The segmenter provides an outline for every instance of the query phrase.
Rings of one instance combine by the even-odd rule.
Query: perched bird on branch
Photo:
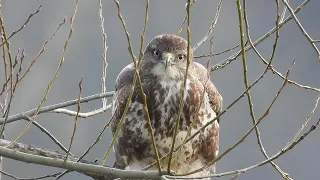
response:
[[[141,80],[142,88],[146,96],[147,114],[144,108],[144,98],[141,92],[139,81],[136,82],[131,103],[126,114],[124,114],[131,90],[134,78],[135,68],[133,63],[126,66],[117,77],[115,86],[116,90],[113,100],[113,108],[112,131],[114,136],[117,129],[121,124],[122,115],[124,117],[123,122],[117,141],[114,146],[115,162],[114,167],[122,169],[127,169],[140,170],[157,160],[153,146],[152,139],[148,122],[148,114],[150,119],[157,150],[160,158],[169,153],[174,137],[176,124],[180,113],[180,120],[174,146],[176,149],[183,143],[189,131],[193,134],[211,120],[213,120],[221,110],[222,106],[222,97],[210,80],[207,69],[200,64],[193,61],[193,55],[191,51],[189,65],[185,89],[184,83],[187,65],[187,54],[188,44],[186,40],[178,36],[169,34],[165,34],[154,37],[148,45],[143,55],[140,69],[138,70]],[[216,120],[208,126],[191,140],[184,144],[178,153],[174,153],[170,167],[176,173],[184,173],[193,171],[209,164],[218,155],[219,145],[219,125],[217,120]],[[206,175],[215,172],[215,163],[206,169],[190,176],[188,177]],[[161,169],[167,170],[169,159],[168,157],[161,161]],[[150,168],[155,170],[158,169],[157,162]],[[179,111],[181,98],[183,106]]]

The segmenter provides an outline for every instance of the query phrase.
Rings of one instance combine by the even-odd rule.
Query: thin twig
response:
[[[150,0],[146,0],[146,7],[145,14],[144,25],[143,30],[141,36],[140,49],[139,60],[137,64],[136,61],[133,61],[135,68],[136,73],[138,78],[139,88],[140,86],[140,92],[143,99],[143,106],[145,114],[146,114],[148,126],[152,143],[153,150],[155,154],[156,159],[159,173],[161,173],[161,166],[159,158],[159,153],[156,144],[154,134],[154,130],[152,127],[152,125],[149,112],[148,110],[147,99],[145,92],[144,94],[143,85],[140,76],[139,71],[141,63],[143,56],[143,46],[146,29],[146,27],[148,19],[149,1]]]
[[[174,150],[174,155],[180,154],[181,151],[184,146],[187,142],[188,139],[191,134],[192,129],[194,129],[191,127],[194,127],[194,123],[198,120],[198,115],[202,105],[203,105],[204,101],[205,93],[207,91],[203,90],[200,97],[200,103],[197,107],[196,112],[193,119],[192,118],[191,124],[190,124],[186,135],[183,141],[179,147]],[[203,87],[206,87],[207,84],[210,80],[210,72],[208,68],[210,67],[210,65],[211,57],[208,61],[207,66],[207,78],[204,84],[203,83]],[[210,54],[212,54],[213,50],[213,36],[210,40]],[[151,167],[149,164],[148,166],[144,167],[143,170],[147,169]],[[163,160],[163,159],[164,158],[160,159]]]
[[[284,147],[285,149],[290,147],[292,144],[296,142],[304,129],[307,125],[314,114],[316,109],[317,109],[319,102],[320,98],[320,94],[316,99],[316,103],[315,103],[314,107],[310,113],[306,118],[305,122],[301,125],[301,127],[297,132],[293,139]]]
[[[279,25],[280,21],[279,8],[279,0],[276,0],[277,13],[276,26],[277,28],[275,40],[272,51],[270,59],[271,61],[274,57],[275,51],[277,46],[279,35]],[[257,139],[258,144],[260,148],[260,150],[267,160],[269,157],[265,150],[260,136],[260,132],[258,127],[255,127],[255,131]],[[246,12],[246,0],[243,0],[244,12],[244,16],[247,38],[250,44],[251,43],[252,44],[251,38],[250,35],[249,25]],[[271,165],[280,173],[283,178],[288,180],[291,179],[288,173],[286,173],[276,164],[272,161],[271,160]],[[248,91],[248,99],[250,114],[253,122],[253,126],[256,122],[256,120],[253,109],[253,104],[250,95]],[[255,50],[255,46],[253,45],[252,46]]]
[[[78,100],[78,99],[68,101],[43,107],[40,108],[40,110],[37,110],[37,108],[24,112],[13,115],[8,117],[7,123],[11,123],[16,121],[19,120],[24,119],[25,116],[35,116],[33,115],[37,112],[39,114],[40,114],[52,111],[59,108],[62,108],[70,106],[77,104]],[[82,103],[91,101],[99,99],[106,97],[112,97],[114,93],[114,91],[110,91],[110,92],[94,94],[80,99],[81,104]],[[4,124],[4,118],[0,118],[0,125]]]
[[[289,11],[294,20],[298,26],[301,32],[307,39],[309,41],[313,48],[316,52],[319,59],[319,63],[320,61],[320,52],[319,50],[313,41],[313,40],[309,35],[306,30],[305,30],[296,16],[293,9],[292,9],[287,0],[282,0],[282,1]]]
[[[238,46],[239,48],[239,44],[237,45],[227,49],[220,52],[210,54],[206,55],[194,56],[195,60],[197,58],[202,58],[215,56],[223,54],[233,50],[237,48]]]
[[[11,174],[4,171],[0,170],[0,173],[13,179],[18,180],[19,180],[19,178]]]
[[[246,51],[247,51],[252,48],[256,53],[265,65],[268,65],[268,63],[262,56],[258,51],[255,46],[259,44],[261,42],[263,41],[263,37],[259,38],[262,39],[259,43],[259,39],[253,43],[250,37],[248,37],[249,46],[247,46]],[[320,88],[310,87],[312,86],[304,85],[300,84],[295,81],[288,79],[288,84],[291,84],[301,88],[318,92],[320,92]],[[278,76],[284,80],[285,78],[285,76],[283,75],[273,67],[271,65],[270,67],[273,73],[278,75]],[[307,0],[303,2],[295,11],[296,15],[310,0]],[[290,20],[291,16],[288,16],[283,22],[279,22],[279,30],[282,25]],[[277,25],[276,27],[272,29],[269,33],[265,34],[265,36],[268,35],[268,37],[275,32],[276,32],[277,28]],[[212,68],[215,66],[211,66],[211,71],[213,70]],[[223,62],[221,62],[216,65],[218,65]],[[247,48],[250,47],[249,49]]]
[[[278,98],[283,89],[287,84],[287,80],[285,80],[278,91],[276,95],[273,99],[271,103],[267,109],[264,114],[261,115],[258,119],[258,120],[254,126],[242,136],[243,137],[239,140],[233,145],[226,150],[212,161],[210,162],[205,166],[193,171],[185,173],[179,174],[177,175],[180,176],[184,176],[196,173],[205,169],[206,169],[216,162],[218,161],[227,154],[240,144],[245,141],[245,140],[248,136],[255,128],[257,125],[261,123],[264,118],[268,115],[272,107]],[[290,68],[287,72],[286,74],[286,78],[288,77],[290,72],[292,69],[295,62],[294,60]],[[268,71],[268,69],[264,70],[267,71]]]
[[[174,136],[173,136],[170,150],[169,155],[168,165],[167,168],[167,172],[170,173],[171,164],[174,150],[176,138],[179,131],[180,124],[181,118],[181,114],[184,104],[184,99],[187,83],[189,67],[190,63],[191,43],[190,17],[190,12],[191,0],[188,0],[187,3],[186,11],[187,13],[187,43],[188,41],[187,50],[187,56],[186,67],[183,84],[183,89],[181,93],[181,98],[179,104],[178,118],[177,119],[175,122]]]
[[[284,6],[281,16],[279,23],[282,23],[285,17],[286,12],[287,8],[288,7]],[[290,0],[288,0],[286,1],[290,2]]]
[[[15,90],[19,82],[18,83],[19,76],[22,70],[22,62],[25,56],[24,49],[22,49],[20,58],[19,58],[20,52],[20,48],[18,48],[18,51],[15,57],[15,61],[13,65],[13,68],[11,69],[15,69],[17,65],[18,64],[19,64],[18,58],[19,59],[20,59],[20,63],[19,68],[16,74],[16,78],[15,83],[12,89],[13,89],[13,92],[15,92]],[[0,96],[2,96],[4,92],[5,93],[7,89],[11,91],[11,90],[10,86],[9,88],[7,87],[9,82],[11,83],[11,78],[13,78],[13,76],[9,76],[9,79],[8,77],[6,81],[3,85],[1,93],[0,91]]]
[[[1,127],[0,137],[3,137],[3,135],[5,128],[7,119],[8,119],[11,108],[11,105],[14,94],[13,85],[13,75],[14,71],[13,66],[13,61],[11,52],[10,47],[10,43],[7,37],[5,27],[3,18],[2,13],[2,6],[0,3],[0,13],[1,11],[0,18],[0,25],[1,37],[5,44],[5,46],[3,49],[3,54],[4,52],[3,58],[4,56],[5,72],[5,76],[10,79],[10,88],[7,89],[10,89],[10,95],[8,103],[5,103],[5,111],[3,117],[5,118],[4,121],[5,122]],[[10,75],[8,74],[6,66],[7,66],[6,58],[5,53],[7,53],[9,58],[9,65]],[[6,102],[7,98],[7,96],[5,99]],[[5,52],[5,48],[6,48],[6,51],[8,52]]]
[[[317,122],[313,125],[312,125],[308,131],[301,136],[300,137],[298,140],[293,143],[288,147],[287,148],[283,148],[271,157],[263,161],[251,166],[241,169],[227,172],[205,176],[199,177],[193,177],[193,179],[202,179],[206,178],[219,177],[237,174],[239,175],[240,174],[245,173],[249,171],[262,166],[278,158],[287,152],[292,149],[299,143],[303,140],[312,132],[319,126],[320,122],[320,117]],[[178,179],[185,179],[185,177],[181,176],[180,177],[176,176],[165,176],[168,178],[173,179],[171,178]]]
[[[292,15],[290,15],[281,23],[279,23],[279,28],[275,27],[262,36],[257,40],[253,43],[256,46],[268,38],[274,33],[277,31],[275,30],[282,28],[284,24],[285,24],[291,20],[292,19],[293,19]],[[241,51],[243,50],[241,50],[226,59],[215,65],[210,67],[210,70],[213,71],[218,70],[223,68],[229,64],[233,61],[237,59],[241,54]],[[310,1],[311,0],[306,0],[298,6],[294,12],[294,14],[298,14]],[[252,46],[250,45],[248,46],[246,46],[245,50],[247,51],[252,49]]]
[[[99,0],[99,12],[100,26],[102,35],[103,45],[102,63],[103,64],[102,69],[103,67],[102,72],[101,83],[102,93],[105,93],[106,91],[106,76],[108,64],[107,59],[106,60],[108,46],[107,45],[107,36],[104,29],[104,19],[102,9],[102,2],[103,1]],[[106,105],[107,107],[107,100],[106,98],[102,98],[102,107],[103,109]]]
[[[244,97],[249,90],[253,87],[263,78],[270,68],[269,69],[270,65],[268,65],[265,69],[263,73],[250,85],[249,86],[243,93],[239,96],[228,106],[215,117],[215,118],[208,122],[197,131],[190,136],[187,140],[186,142],[188,142],[190,141],[202,131],[210,125],[216,120],[218,119],[230,109],[234,105],[242,98]],[[159,159],[162,160],[170,155],[168,153],[166,154]],[[146,169],[155,164],[155,162],[152,163],[144,168],[145,169],[146,167]],[[182,146],[180,146],[176,148],[175,151],[179,149]]]
[[[176,35],[179,35],[182,31],[183,26],[185,23],[187,19],[187,13],[186,13],[182,22],[176,33]]]
[[[135,86],[137,82],[138,78],[137,71],[134,73],[133,82],[131,86],[130,91],[126,105],[123,113],[119,123],[118,123],[116,131],[109,147],[105,154],[101,163],[101,165],[103,165],[105,164],[110,153],[118,137],[124,121],[127,114],[132,101],[133,94],[135,89]],[[128,32],[120,10],[120,6],[119,1],[115,0],[114,1],[116,4],[118,11],[118,18],[119,18],[121,22],[127,38],[128,46],[128,50],[131,56],[133,61],[136,61],[136,57],[133,53],[132,47],[131,45],[130,36]]]
[[[113,117],[111,117],[109,121],[105,124],[103,128],[100,132],[95,140],[87,149],[78,159],[77,162],[80,162],[90,151],[101,139],[101,137],[104,132],[109,126],[112,121]],[[66,170],[64,171],[53,180],[57,180],[64,176],[66,174],[72,171],[69,170]]]
[[[18,180],[39,180],[49,178],[58,176],[60,174],[62,173],[58,173],[47,175],[37,177],[29,178],[20,178],[4,171],[0,170],[0,173],[13,179]]]
[[[63,20],[58,26],[54,32],[48,40],[44,42],[44,43],[40,51],[37,55],[31,62],[27,69],[22,75],[19,79],[18,81],[21,82],[24,78],[29,72],[35,63],[40,57],[44,52],[45,51],[47,46],[52,40],[55,36],[61,27],[65,24],[66,20],[66,16]]]
[[[69,146],[65,160],[65,161],[68,160],[69,153],[70,153],[74,138],[76,130],[77,130],[77,125],[80,109],[81,111],[81,105],[80,101],[82,93],[83,87],[82,88],[83,77],[81,77],[81,79],[78,84],[79,89],[79,93],[77,107],[77,112],[75,118],[73,130]]]
[[[66,41],[65,42],[61,59],[55,74],[53,78],[50,82],[47,87],[47,89],[35,113],[31,118],[31,120],[25,127],[14,139],[11,144],[7,145],[9,146],[13,143],[15,142],[28,130],[32,123],[32,121],[34,121],[40,109],[46,100],[49,93],[54,83],[58,77],[59,76],[59,72],[64,62],[65,56],[69,41],[71,39],[73,31],[73,24],[74,20],[77,10],[78,4],[78,0],[76,0],[74,11],[74,12],[71,18],[70,19],[70,24],[69,33]]]
[[[78,115],[78,117],[82,118],[86,118],[97,115],[98,114],[104,113],[105,112],[112,107],[112,104],[111,103],[107,105],[107,106],[99,108],[99,109],[84,113],[80,112],[78,113],[75,111],[70,110],[63,108],[56,109],[50,112],[53,112],[51,113],[65,114],[70,116],[74,116]]]
[[[181,24],[176,33],[176,35],[179,35],[182,31],[183,25],[186,23],[187,19],[187,12],[185,12],[185,15],[183,20]],[[190,5],[190,10],[192,8],[196,1],[194,1],[196,0],[192,1]],[[189,3],[186,3],[186,7],[188,4]]]
[[[110,125],[112,121],[113,117],[111,117],[100,132],[95,140],[87,149],[83,154],[83,155],[80,156],[78,161],[82,160],[90,151],[101,139],[101,137],[104,132]]]
[[[237,4],[238,16],[239,23],[240,41],[241,46],[242,52],[241,50],[242,56],[242,62],[243,68],[244,80],[245,88],[247,89],[249,85],[248,86],[247,68],[246,52],[245,50],[244,35],[243,24],[242,19],[243,19],[242,15],[241,6],[240,0],[237,0]],[[254,113],[253,112],[252,102],[250,94],[250,91],[248,91],[247,94],[250,110],[250,114]],[[243,2],[245,8],[245,6],[245,0],[243,0]],[[244,8],[244,14],[246,10],[247,9]]]
[[[210,27],[207,33],[197,44],[193,46],[192,51],[193,52],[205,42],[210,36],[213,31],[214,28],[217,22],[218,22],[220,10],[222,6],[223,0],[220,0],[217,6],[217,8],[215,16],[213,22],[212,22]]]
[[[318,88],[313,87],[305,85],[300,84],[292,80],[288,79],[288,84],[291,84],[297,86],[297,87],[305,89],[314,91],[319,92],[320,92],[320,89]],[[264,58],[259,52],[256,48],[253,42],[252,41],[250,36],[247,37],[247,38],[250,45],[254,51],[261,60],[265,65],[268,65],[268,63]],[[285,76],[284,76],[271,65],[270,68],[274,74],[276,74],[281,78],[284,80],[285,80]]]
[[[8,65],[6,55],[6,51],[5,46],[2,46],[2,53],[4,68],[4,72],[3,70],[4,74],[4,80],[6,81],[8,78],[8,71],[7,67]],[[1,37],[2,43],[6,43],[6,41],[1,31]],[[2,3],[0,3],[0,15],[2,19]]]
[[[39,130],[43,132],[51,139],[52,139],[53,142],[60,147],[63,151],[67,153],[68,151],[69,150],[65,147],[63,145],[60,141],[59,143],[59,140],[54,137],[48,130],[37,122],[36,121],[32,121],[32,124],[36,126]],[[26,115],[25,120],[30,122],[31,122],[31,121],[30,117],[27,117]],[[70,155],[74,156],[73,155],[73,154],[70,153]]]
[[[31,13],[26,20],[19,29],[16,30],[11,33],[7,40],[8,40],[13,37],[13,36],[19,32],[24,28],[25,28],[27,24],[28,24],[32,17],[41,11],[41,9],[42,5],[40,3],[40,5],[35,12]],[[4,42],[0,44],[0,46],[4,45],[6,43]]]

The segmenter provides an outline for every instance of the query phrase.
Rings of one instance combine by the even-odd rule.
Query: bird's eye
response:
[[[179,54],[178,57],[179,60],[181,60],[185,57],[181,54]]]
[[[156,57],[160,55],[160,52],[158,50],[154,50],[153,54],[154,52],[154,56],[156,56]]]

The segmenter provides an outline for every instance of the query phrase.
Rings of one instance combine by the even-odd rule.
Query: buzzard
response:
[[[188,129],[193,134],[209,121],[215,118],[222,108],[222,98],[213,84],[208,78],[207,69],[199,63],[193,62],[193,56],[190,52],[190,61],[189,70],[187,75],[186,86],[184,97],[182,97],[187,60],[187,41],[179,36],[167,34],[157,36],[151,40],[144,53],[139,72],[144,92],[146,94],[148,111],[154,134],[155,142],[160,158],[168,153],[172,144],[175,128],[175,123],[178,118],[180,100],[183,98],[183,107],[181,111],[179,129],[175,143],[175,147],[181,145],[187,135]],[[137,82],[132,97],[132,101],[124,120],[117,141],[114,146],[115,162],[114,167],[121,169],[140,170],[157,160],[153,148],[146,113],[143,107],[144,100],[141,94],[139,83]],[[180,152],[172,158],[171,170],[177,173],[184,173],[192,171],[205,166],[217,156],[219,148],[219,126],[218,121],[215,121],[190,141],[185,144]],[[124,112],[129,96],[135,71],[133,62],[124,68],[117,77],[115,85],[116,92],[113,98],[113,106],[112,133],[114,135]],[[204,171],[189,176],[207,175],[211,172],[215,172],[215,164]],[[162,168],[167,168],[168,158],[161,161]],[[157,169],[157,165],[153,165],[152,169]]]

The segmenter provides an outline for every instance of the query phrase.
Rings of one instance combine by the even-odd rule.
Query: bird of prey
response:
[[[142,87],[146,96],[148,111],[152,126],[155,143],[160,157],[169,153],[174,135],[175,125],[178,118],[180,102],[182,97],[183,107],[181,111],[179,128],[174,147],[180,146],[184,140],[189,130],[193,134],[211,120],[213,120],[221,110],[222,106],[222,97],[208,77],[207,69],[200,64],[193,61],[193,55],[190,51],[190,61],[185,90],[184,82],[187,64],[187,48],[188,44],[186,40],[178,36],[169,34],[163,34],[152,39],[145,50],[139,71]],[[126,114],[116,142],[114,146],[115,162],[114,167],[121,169],[140,170],[157,160],[153,149],[151,135],[148,124],[146,111],[144,109],[144,100],[140,90],[140,86],[138,81],[133,92],[132,101]],[[172,158],[171,170],[177,173],[184,173],[192,171],[205,166],[217,156],[219,148],[219,125],[217,120],[216,120],[183,146],[180,152]],[[130,93],[133,82],[135,71],[134,64],[132,63],[124,68],[117,77],[115,84],[115,94],[113,98],[112,125],[112,132],[114,136],[118,127],[126,106]],[[189,176],[207,175],[215,171],[215,164],[203,171]],[[168,158],[160,162],[163,169],[167,169]],[[156,163],[151,169],[157,170]],[[184,97],[181,96],[184,89]]]

